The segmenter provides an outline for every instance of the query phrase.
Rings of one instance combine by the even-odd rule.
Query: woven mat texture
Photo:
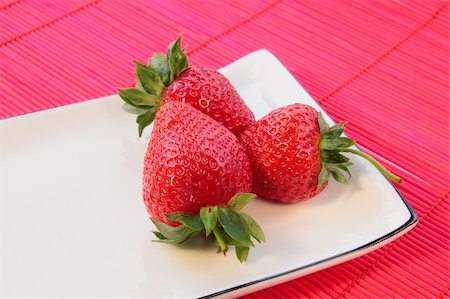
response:
[[[117,93],[117,88],[128,86],[133,80],[132,59],[145,61],[153,51],[162,49],[182,31],[191,63],[219,68],[250,52],[262,48],[271,50],[336,121],[349,120],[347,133],[359,143],[363,149],[404,179],[397,187],[421,217],[419,223],[411,232],[376,251],[346,263],[251,294],[245,298],[374,298],[432,298],[449,296],[449,116],[449,2],[437,0],[417,1],[289,1],[264,0],[260,1],[207,1],[73,0],[69,1],[29,0],[0,0],[0,7],[0,80],[0,118],[12,116]]]

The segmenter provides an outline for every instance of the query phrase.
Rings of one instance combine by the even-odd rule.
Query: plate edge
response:
[[[102,96],[95,98],[87,98],[89,99],[68,103],[64,103],[60,105],[49,107],[43,109],[32,111],[30,111],[6,117],[0,118],[0,123],[4,121],[20,118],[38,114],[42,112],[53,111],[53,110],[64,109],[70,107],[74,105],[81,105],[90,103],[104,100],[117,95],[119,94],[115,93],[111,94]]]

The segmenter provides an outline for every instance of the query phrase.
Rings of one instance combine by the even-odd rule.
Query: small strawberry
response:
[[[135,61],[137,81],[136,88],[119,89],[119,94],[125,103],[123,107],[125,111],[138,115],[137,119],[139,136],[141,136],[143,129],[153,121],[159,108],[166,103],[174,101],[179,101],[187,103],[221,123],[237,136],[246,128],[255,122],[255,117],[227,78],[217,71],[203,67],[188,67],[188,61],[184,50],[180,47],[181,34],[176,41],[170,44],[166,55],[155,53],[147,65]]]
[[[208,235],[212,232],[213,237],[217,242],[221,251],[226,253],[227,245],[234,245],[240,261],[246,259],[249,247],[253,245],[250,240],[251,235],[259,241],[264,239],[264,235],[254,220],[247,215],[239,211],[254,195],[239,192],[250,192],[252,184],[251,165],[243,147],[229,130],[216,121],[185,103],[175,101],[164,104],[158,112],[144,161],[143,182],[143,196],[145,205],[159,231],[154,234],[165,243],[180,243],[203,231]]]
[[[370,156],[358,150],[351,148],[355,143],[352,139],[339,136],[344,132],[345,122],[341,122],[329,128],[321,114],[310,106],[301,104],[293,104],[288,106],[276,109],[247,129],[239,136],[241,142],[246,148],[251,160],[253,173],[253,192],[264,198],[277,200],[285,202],[297,202],[313,197],[324,189],[331,173],[334,179],[341,183],[349,183],[345,173],[350,177],[350,172],[348,168],[351,164],[348,158],[340,154],[346,152],[355,154],[365,158],[392,180],[399,182],[400,178],[394,175],[384,168]]]

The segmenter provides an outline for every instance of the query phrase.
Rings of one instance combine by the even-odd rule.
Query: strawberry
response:
[[[147,64],[135,62],[137,81],[135,88],[119,89],[119,94],[124,102],[124,110],[137,115],[138,131],[140,137],[143,129],[153,121],[156,113],[163,104],[175,101],[179,101],[187,103],[221,123],[237,136],[246,128],[255,122],[255,117],[227,78],[217,71],[204,67],[188,67],[188,61],[185,53],[185,49],[181,49],[181,34],[176,41],[170,44],[166,55],[155,53]]]
[[[227,245],[235,245],[239,260],[245,260],[251,243],[250,236],[263,241],[265,236],[251,217],[239,211],[254,195],[245,193],[251,191],[252,181],[250,162],[243,147],[229,130],[205,114],[182,102],[174,101],[163,105],[158,112],[144,161],[143,180],[143,196],[145,205],[159,231],[154,233],[164,243],[180,243],[204,231],[208,235],[212,232],[213,237],[217,242],[221,251],[226,253]]]
[[[344,132],[345,122],[341,122],[331,127],[327,125],[321,114],[310,106],[301,104],[294,104],[274,110],[244,131],[239,138],[241,142],[245,147],[251,159],[253,175],[253,192],[261,197],[286,202],[296,202],[308,199],[316,195],[324,189],[328,181],[330,172],[336,181],[347,184],[350,173],[348,168],[351,164],[348,157],[340,154],[344,152],[352,153],[364,157],[392,180],[399,182],[400,178],[394,175],[384,168],[370,156],[358,150],[351,148],[355,143],[352,139],[339,136]]]

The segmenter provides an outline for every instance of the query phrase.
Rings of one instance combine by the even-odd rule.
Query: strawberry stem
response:
[[[340,122],[330,127],[329,128],[320,111],[318,114],[318,122],[320,130],[320,137],[319,146],[321,158],[321,170],[319,175],[318,184],[319,187],[328,180],[331,172],[334,179],[340,183],[348,183],[351,175],[348,167],[352,165],[349,158],[340,153],[347,152],[363,157],[367,160],[388,178],[398,183],[402,180],[399,177],[390,172],[371,156],[358,150],[350,148],[355,145],[355,141],[347,137],[341,135],[344,131],[346,122]]]
[[[398,183],[402,182],[401,181],[401,178],[395,175],[385,168],[377,161],[369,155],[361,151],[350,148],[344,148],[346,149],[341,149],[340,152],[348,152],[362,157],[366,159],[367,160],[386,176],[392,180]]]

